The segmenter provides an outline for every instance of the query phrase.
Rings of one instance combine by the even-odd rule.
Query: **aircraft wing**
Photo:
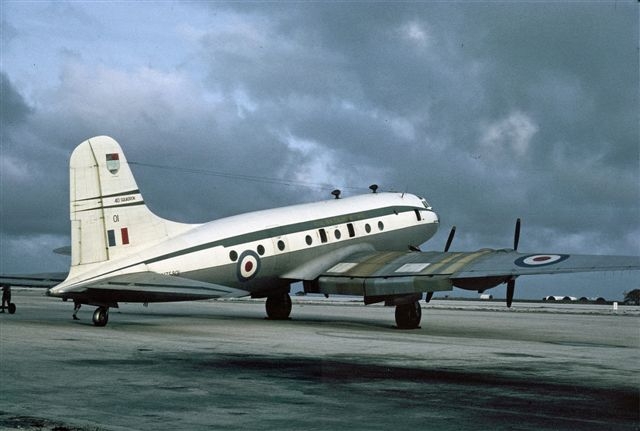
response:
[[[50,290],[50,295],[60,297],[77,299],[88,304],[113,306],[119,302],[154,302],[179,301],[228,297],[239,297],[249,295],[247,291],[216,284],[199,281],[176,276],[160,274],[148,271],[117,275],[99,279],[64,284]]]
[[[65,280],[68,274],[69,273],[51,273],[29,274],[0,275],[0,284],[18,287],[31,287],[50,288],[60,283]]]
[[[514,276],[523,275],[607,271],[613,271],[636,270],[640,269],[640,256],[611,256],[589,255],[553,254],[527,254],[504,250],[491,253],[454,273],[455,278],[485,277],[506,274]]]
[[[521,253],[511,250],[499,250],[485,249],[474,252],[368,252],[355,253],[342,259],[330,268],[323,272],[315,282],[313,290],[321,293],[362,295],[372,297],[377,297],[449,290],[454,286],[471,290],[482,290],[499,285],[522,275],[602,271],[640,270],[640,256],[610,256],[530,253]]]

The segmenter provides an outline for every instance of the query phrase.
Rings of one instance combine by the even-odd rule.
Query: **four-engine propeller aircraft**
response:
[[[523,254],[517,252],[520,224],[518,220],[513,249],[448,252],[454,231],[450,235],[444,252],[420,252],[417,247],[435,234],[439,224],[439,217],[425,199],[408,193],[380,193],[372,186],[373,193],[341,199],[336,192],[336,199],[248,213],[199,224],[183,224],[161,219],[147,208],[121,148],[113,138],[98,136],[85,141],[74,150],[70,160],[71,265],[69,275],[61,282],[53,277],[28,282],[56,285],[48,290],[49,295],[96,306],[92,321],[97,326],[107,325],[109,307],[118,307],[118,302],[138,302],[143,303],[248,296],[266,299],[266,313],[270,319],[287,319],[291,311],[290,285],[302,281],[306,293],[361,295],[366,305],[381,302],[394,307],[397,326],[404,329],[418,328],[421,318],[420,300],[425,292],[427,303],[435,291],[446,291],[458,288],[480,291],[507,283],[507,306],[511,305],[516,279],[519,275],[640,269],[640,256],[598,256],[555,254]],[[4,277],[0,282],[21,285],[20,279]]]

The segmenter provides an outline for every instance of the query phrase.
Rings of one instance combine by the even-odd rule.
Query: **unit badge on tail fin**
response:
[[[110,173],[115,175],[119,170],[120,169],[120,165],[119,154],[117,153],[109,153],[111,154],[106,154],[106,166]]]

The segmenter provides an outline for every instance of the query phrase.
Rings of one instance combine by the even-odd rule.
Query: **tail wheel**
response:
[[[13,303],[9,303],[8,306],[8,313],[10,314],[14,314],[16,311],[16,305]]]
[[[95,310],[95,311],[93,315],[93,322],[95,326],[101,327],[105,326],[108,322],[108,307],[100,307]]]
[[[288,319],[292,308],[292,304],[290,296],[288,293],[285,293],[280,295],[267,297],[266,304],[266,312],[269,319],[274,320],[284,320]]]
[[[414,329],[418,328],[421,320],[421,307],[418,301],[408,304],[402,304],[396,306],[395,314],[396,324],[399,329]]]

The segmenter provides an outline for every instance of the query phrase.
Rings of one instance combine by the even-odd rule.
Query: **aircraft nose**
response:
[[[430,209],[431,217],[429,220],[430,223],[440,224],[440,219],[438,213],[434,210],[432,209],[431,211]]]

